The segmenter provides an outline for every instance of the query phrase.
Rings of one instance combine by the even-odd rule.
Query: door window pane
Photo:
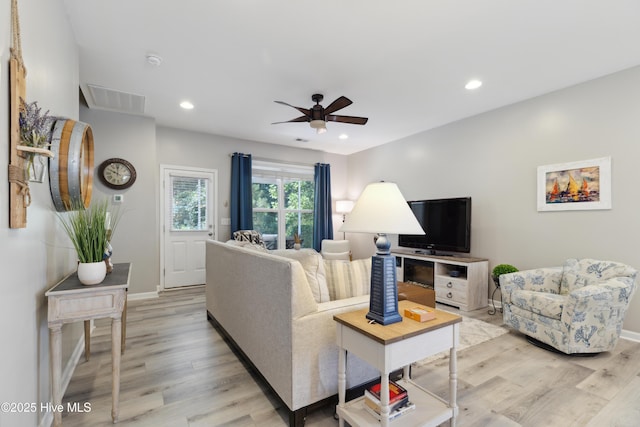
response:
[[[171,183],[171,231],[198,231],[207,230],[208,180],[203,178],[172,176],[170,181]]]

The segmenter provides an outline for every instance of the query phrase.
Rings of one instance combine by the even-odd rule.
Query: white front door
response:
[[[175,168],[162,166],[161,170],[163,178],[163,219],[162,223],[164,288],[204,284],[206,275],[205,266],[205,243],[207,239],[214,239],[218,236],[215,228],[217,213],[216,205],[217,181],[217,171],[191,168]]]

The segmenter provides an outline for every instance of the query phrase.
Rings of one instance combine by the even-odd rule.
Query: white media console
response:
[[[435,290],[437,302],[457,307],[464,311],[471,311],[488,306],[488,285],[489,275],[487,259],[456,256],[445,256],[417,253],[415,249],[403,248],[392,248],[392,254],[396,256],[397,276],[398,281],[418,283]]]

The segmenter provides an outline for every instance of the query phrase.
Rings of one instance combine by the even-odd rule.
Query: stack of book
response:
[[[393,381],[389,381],[389,420],[392,420],[415,408],[415,404],[410,402],[407,390]],[[378,383],[365,390],[364,395],[365,409],[379,421],[381,417],[381,407],[380,394],[381,384]]]

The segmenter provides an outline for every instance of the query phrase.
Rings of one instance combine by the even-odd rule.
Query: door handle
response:
[[[208,232],[208,236],[211,236],[209,237],[213,236],[213,234],[211,231],[209,234]]]

